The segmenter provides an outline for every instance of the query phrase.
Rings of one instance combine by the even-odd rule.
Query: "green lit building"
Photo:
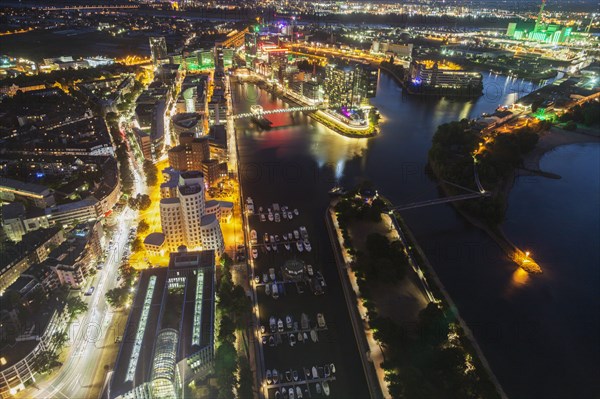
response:
[[[572,28],[554,24],[543,24],[537,23],[533,24],[522,23],[524,24],[512,22],[507,26],[507,36],[516,40],[528,40],[554,44],[564,43],[568,41],[572,32]]]

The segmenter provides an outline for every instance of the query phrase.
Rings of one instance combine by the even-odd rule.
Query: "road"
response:
[[[103,356],[107,346],[104,341],[114,343],[114,336],[119,333],[110,328],[114,314],[105,300],[105,292],[115,287],[119,262],[128,243],[129,230],[136,218],[136,212],[127,207],[119,218],[118,227],[113,239],[115,247],[109,254],[104,269],[95,276],[92,284],[96,287],[92,295],[88,297],[88,311],[72,323],[69,330],[69,342],[66,349],[66,359],[62,366],[46,380],[38,383],[36,387],[27,389],[18,395],[22,398],[94,398],[98,396],[103,382],[104,373],[98,373],[98,368],[104,367]]]

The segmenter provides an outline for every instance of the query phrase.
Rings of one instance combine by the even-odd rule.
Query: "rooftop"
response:
[[[49,189],[44,186],[32,183],[28,183],[4,177],[0,177],[0,191],[4,189],[8,189],[22,192],[34,194],[42,196],[48,193]]]
[[[152,361],[155,348],[156,337],[161,330],[175,326],[178,333],[176,360],[178,362],[196,353],[207,346],[212,346],[214,341],[214,255],[212,251],[171,253],[169,266],[165,268],[146,269],[142,271],[113,374],[110,392],[111,397],[117,397],[150,380],[153,369]]]

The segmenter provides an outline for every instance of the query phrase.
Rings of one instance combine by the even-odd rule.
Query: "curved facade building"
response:
[[[167,399],[179,397],[178,393],[180,390],[180,380],[176,365],[177,361],[178,337],[178,332],[174,329],[162,329],[159,333],[156,339],[154,354],[152,364],[151,386],[152,398],[161,398]]]
[[[160,200],[160,207],[161,225],[163,233],[165,236],[167,248],[171,251],[176,251],[177,247],[182,243],[185,242],[185,235],[184,231],[179,198],[164,198]]]
[[[215,250],[220,255],[224,250],[224,242],[222,232],[220,227],[219,220],[216,214],[208,214],[201,218],[200,228],[201,238],[203,245],[204,249]]]

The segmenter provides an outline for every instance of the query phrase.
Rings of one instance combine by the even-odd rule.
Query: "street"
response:
[[[84,298],[89,298],[87,312],[71,323],[68,333],[69,337],[65,350],[66,359],[61,367],[46,379],[21,392],[17,397],[24,398],[95,398],[99,396],[104,380],[104,373],[97,373],[97,369],[113,362],[106,356],[109,349],[116,351],[117,347],[115,340],[125,326],[116,326],[112,325],[114,313],[105,300],[105,292],[115,287],[120,260],[128,243],[129,230],[136,218],[136,213],[127,207],[119,219],[117,230],[113,238],[114,244],[114,250],[110,251],[104,269],[98,272],[92,283],[96,287],[92,295]]]

